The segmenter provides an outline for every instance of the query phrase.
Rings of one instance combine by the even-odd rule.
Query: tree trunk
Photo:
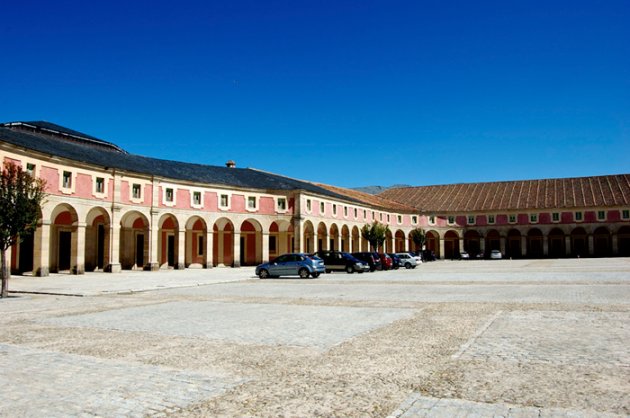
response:
[[[1,292],[0,297],[5,299],[8,295],[8,284],[10,273],[10,268],[7,263],[6,256],[6,250],[0,250],[0,267],[1,287]]]

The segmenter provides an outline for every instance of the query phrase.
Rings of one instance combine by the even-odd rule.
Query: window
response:
[[[286,211],[287,207],[287,205],[286,198],[278,198],[277,201],[277,210],[280,211]]]
[[[517,222],[517,216],[514,214],[510,214],[509,217],[509,223],[513,223],[512,224]]]
[[[306,202],[306,210],[309,212],[311,212],[312,208],[312,204],[311,199],[307,199]]]
[[[105,191],[105,185],[104,178],[98,177],[96,178],[95,189],[96,193],[104,193]]]
[[[435,223],[435,215],[430,215],[429,218],[429,224],[434,225]]]
[[[141,197],[141,185],[139,184],[133,184],[132,187],[132,197],[135,199],[140,199]]]
[[[337,212],[337,205],[335,204],[334,203],[332,207],[333,211],[333,216],[336,216]]]
[[[320,202],[320,213],[323,214],[325,213],[325,204],[324,202]]]
[[[490,224],[494,224],[495,222],[495,215],[488,215],[488,223]]]
[[[174,196],[174,192],[172,188],[166,188],[165,191],[165,201],[168,202],[173,202]]]
[[[358,209],[356,208],[354,208],[354,217],[355,219],[358,218]]]
[[[367,219],[367,210],[364,209],[363,212],[363,218],[366,219]]]
[[[229,205],[229,196],[226,194],[221,194],[220,197],[220,206],[224,208],[228,207]]]
[[[193,192],[193,205],[201,205],[201,193],[200,191],[197,191]]]
[[[62,183],[62,187],[65,188],[71,188],[72,186],[72,173],[67,171],[64,171],[63,174]]]
[[[379,219],[382,223],[383,219],[383,213],[380,213],[379,215]]]
[[[390,216],[391,215],[387,214],[386,219],[387,219],[387,223],[390,223]]]
[[[398,224],[402,224],[402,215],[397,215],[397,220]]]
[[[34,164],[28,163],[26,165],[26,171],[32,176],[36,175],[35,174],[35,168],[36,168]]]
[[[581,212],[575,212],[575,221],[582,221],[583,219],[583,213]]]
[[[198,235],[197,251],[197,255],[201,257],[204,253],[204,238],[202,235]]]
[[[475,217],[473,215],[469,215],[467,218],[467,224],[469,225],[473,225],[475,222]]]
[[[454,224],[455,222],[455,217],[451,215],[449,215],[448,218],[448,224]]]
[[[375,212],[373,211],[372,210],[371,215],[373,220],[375,220]]]
[[[597,219],[601,221],[605,220],[606,218],[606,212],[604,211],[598,211],[597,214]]]
[[[412,224],[417,224],[418,222],[418,218],[415,214],[413,217],[412,215]]]
[[[254,196],[248,196],[247,201],[247,205],[248,209],[256,209],[256,197]]]
[[[346,207],[344,207],[344,216],[347,217],[348,215],[348,208]]]
[[[552,221],[555,222],[559,222],[560,220],[560,213],[556,212],[552,213]]]
[[[630,219],[630,210],[626,209],[624,210],[622,210],[622,219]]]
[[[530,214],[530,223],[537,223],[538,221],[538,214]]]

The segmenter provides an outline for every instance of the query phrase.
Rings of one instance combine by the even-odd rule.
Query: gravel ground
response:
[[[501,262],[428,263],[413,271],[352,275],[335,274],[322,280],[247,280],[250,270],[243,269],[244,281],[139,293],[135,294],[71,297],[21,294],[0,302],[0,343],[11,347],[8,353],[30,350],[83,356],[82,361],[99,360],[85,370],[127,365],[132,375],[135,366],[154,366],[196,377],[205,375],[230,384],[206,389],[212,396],[170,399],[166,386],[163,399],[147,405],[147,394],[131,394],[125,410],[147,415],[167,415],[191,417],[220,416],[388,416],[413,393],[433,398],[466,400],[476,402],[630,415],[630,263],[628,259]],[[107,388],[107,380],[96,384],[89,378],[78,393],[68,393],[50,382],[50,365],[46,374],[34,367],[29,370],[29,387],[10,387],[26,373],[11,366],[0,380],[8,389],[4,399],[57,399],[61,391],[68,405],[79,405],[78,410],[68,408],[67,415],[80,415],[81,396]],[[0,415],[38,416],[41,410],[12,410],[10,401],[0,408]],[[181,318],[188,314],[195,325],[182,330]],[[104,405],[101,414],[115,416],[115,405]],[[302,329],[307,337],[292,339]],[[73,378],[81,382],[81,368]],[[207,273],[221,275],[220,268]],[[232,309],[216,309],[230,303]],[[138,382],[137,393],[146,387]]]

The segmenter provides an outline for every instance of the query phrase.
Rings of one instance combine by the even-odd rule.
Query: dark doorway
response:
[[[174,266],[175,264],[175,258],[174,260],[175,252],[175,236],[173,235],[168,235],[167,240],[167,260],[168,266]]]
[[[240,266],[245,265],[245,239],[242,235],[240,238],[240,255],[239,253]]]
[[[24,236],[19,248],[19,273],[29,272],[33,270],[33,258],[34,242],[33,233],[28,235]]]
[[[137,234],[136,237],[136,241],[135,262],[137,267],[142,268],[144,265],[144,235],[142,234]]]
[[[59,251],[58,270],[61,271],[66,270],[70,270],[71,264],[71,252],[72,236],[72,232],[68,231],[59,231]]]
[[[99,224],[97,230],[97,269],[104,269],[104,258],[105,236],[105,230],[103,224]]]

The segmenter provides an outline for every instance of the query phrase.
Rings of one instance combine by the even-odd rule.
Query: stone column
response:
[[[443,238],[441,237],[438,238],[439,242],[439,252],[440,250],[439,258],[441,259],[445,259],[445,242]]]
[[[548,256],[549,252],[549,240],[547,235],[544,235],[543,238],[543,256],[546,257]]]
[[[525,236],[521,236],[521,256],[523,257],[527,256],[527,237]]]
[[[186,236],[186,229],[179,229],[177,236],[177,260],[174,267],[180,270],[185,269],[186,265],[185,266]]]
[[[206,233],[206,246],[205,250],[206,258],[206,263],[205,267],[208,268],[212,268],[214,264],[212,263],[214,262],[213,257],[214,248],[213,237],[213,231],[212,229],[208,229]]]
[[[151,212],[150,226],[149,243],[149,258],[147,266],[143,269],[153,271],[158,271],[160,267],[159,258],[159,218],[158,220],[159,213],[153,209]]]
[[[269,232],[264,231],[263,233],[262,231],[262,263],[265,263],[269,261]],[[278,242],[276,242],[276,248],[278,248]]]
[[[619,252],[618,249],[618,235],[615,233],[613,233],[611,238],[612,240],[612,254],[613,256],[617,256]]]
[[[85,244],[86,224],[82,222],[78,222],[72,234],[72,246],[71,273],[77,275],[85,273]]]
[[[217,249],[218,254],[217,257],[217,265],[220,267],[225,267],[225,261],[224,257],[225,251],[224,245],[225,241],[225,231],[218,230],[217,234],[218,238]]]
[[[112,222],[109,229],[109,264],[105,267],[105,271],[113,273],[121,272],[120,255],[120,239],[121,227],[119,217],[120,211],[120,207],[112,207]]]
[[[464,245],[464,239],[465,238],[461,237],[459,239],[459,250],[460,252],[465,250]],[[458,256],[458,254],[455,255]]]
[[[566,235],[565,238],[565,254],[568,256],[570,256],[572,251],[571,246],[571,239],[570,235]]]
[[[293,230],[294,246],[293,251],[301,253],[306,251],[306,243],[302,241],[304,241],[304,231],[303,222],[301,218],[293,218]]]
[[[240,240],[241,236],[240,232],[234,231],[233,234],[233,266],[236,267],[240,267],[241,265],[240,255],[241,249]]]
[[[594,238],[592,234],[588,234],[587,240],[588,244],[588,250],[587,252],[589,256],[593,256],[594,254]]]
[[[506,238],[503,236],[501,236],[500,239],[500,250],[502,254],[505,254],[506,252]]]
[[[338,234],[337,236],[333,238],[334,248],[334,250],[338,251],[342,251],[341,246],[341,236]]]
[[[480,237],[480,241],[479,243],[480,245],[480,249],[481,255],[482,253],[485,258],[485,239],[484,237]]]
[[[42,222],[36,229],[34,235],[34,247],[33,270],[33,275],[41,277],[49,276],[49,268],[50,256],[49,252],[50,240],[50,232],[51,226],[49,222]]]

